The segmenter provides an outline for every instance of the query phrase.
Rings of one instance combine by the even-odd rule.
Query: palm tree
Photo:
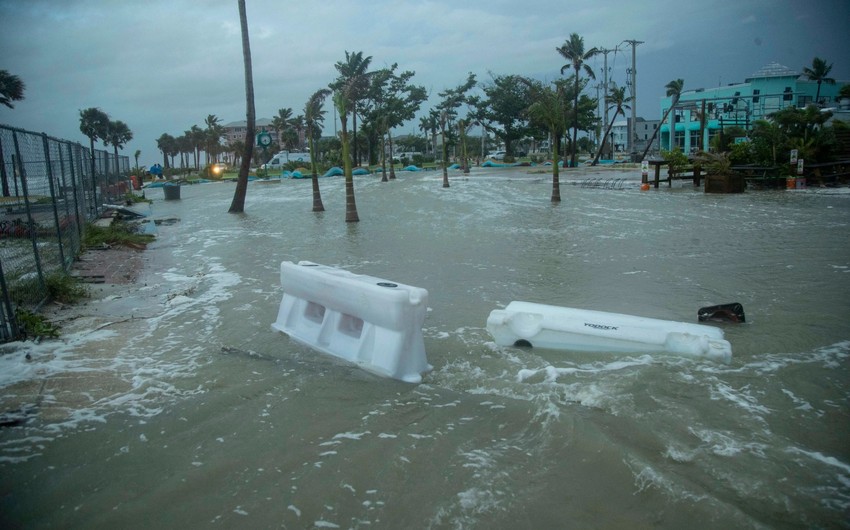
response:
[[[618,88],[614,82],[609,90],[609,94],[606,96],[605,100],[609,110],[615,110],[609,124],[608,124],[602,141],[591,165],[593,166],[597,165],[605,143],[604,139],[608,137],[613,126],[614,122],[619,115],[625,115],[624,111],[632,108],[628,104],[633,99],[625,95],[626,87]]]
[[[545,126],[554,142],[553,157],[552,163],[553,167],[553,184],[551,198],[551,202],[556,203],[561,201],[559,181],[559,155],[561,135],[567,130],[567,122],[565,110],[569,105],[563,83],[556,83],[554,88],[520,78],[529,87],[533,102],[527,110],[532,120]]]
[[[178,139],[176,139],[168,133],[163,133],[156,141],[158,149],[162,152],[163,156],[163,167],[167,168],[170,167],[168,160],[169,155],[173,150]]]
[[[835,84],[835,79],[827,77],[832,69],[833,64],[827,64],[825,60],[816,56],[812,62],[812,68],[804,67],[803,70],[804,75],[811,81],[817,81],[817,89],[815,101],[818,106],[820,103],[820,93],[822,83]]]
[[[255,117],[254,94],[252,66],[245,0],[238,0],[240,19],[246,92],[246,128],[245,145],[233,199],[228,213],[243,213],[247,190],[248,178],[253,150],[255,131]]]
[[[369,87],[369,77],[371,73],[367,71],[373,58],[370,56],[363,58],[363,51],[350,53],[345,51],[346,60],[335,63],[335,67],[341,76],[330,86],[335,92],[342,82],[349,84],[346,90],[351,104],[349,111],[352,115],[354,152],[354,159],[359,164],[358,148],[357,143],[357,115],[355,109],[356,104],[364,97]]]
[[[135,167],[138,167],[139,165],[138,161],[142,151],[137,149],[134,154],[135,163]]]
[[[275,132],[275,140],[281,145],[283,145],[282,136],[282,132],[286,130],[290,126],[290,122],[292,118],[292,108],[282,108],[278,110],[278,114],[271,120],[271,127]]]
[[[21,79],[17,76],[12,74],[5,70],[0,70],[0,103],[10,108],[14,108],[12,101],[24,100],[24,95],[25,85]]]
[[[438,116],[433,110],[426,116],[420,117],[419,129],[425,134],[426,138],[430,135],[432,141],[431,142],[432,155],[436,156],[436,135],[438,128]]]
[[[590,79],[595,79],[595,75],[591,67],[584,63],[601,52],[595,47],[585,51],[583,38],[576,33],[572,33],[569,39],[560,47],[555,49],[569,62],[560,68],[562,75],[568,68],[573,68],[575,72],[575,79],[573,113],[573,121],[572,125],[573,131],[571,155],[571,166],[576,167],[576,154],[578,122],[578,109],[580,72],[583,69]]]
[[[95,153],[94,144],[95,140],[99,139],[101,140],[105,139],[108,131],[109,118],[107,114],[99,109],[93,107],[80,111],[80,129],[82,133],[90,139],[90,154],[91,158],[90,163],[93,197],[96,198],[97,194]],[[92,202],[93,205],[97,203],[95,198]]]
[[[311,95],[306,104],[304,110],[304,121],[309,147],[310,154],[312,175],[313,203],[312,212],[318,212],[325,211],[321,197],[318,180],[316,156],[314,140],[317,131],[321,130],[324,119],[325,111],[323,109],[324,102],[326,98],[332,92],[328,89],[324,88],[318,90]]]
[[[673,98],[670,106],[665,112],[658,127],[655,128],[651,137],[648,142],[642,155],[641,160],[645,159],[647,154],[651,147],[655,139],[660,128],[660,124],[663,124],[666,120],[670,112],[672,111],[679,100],[684,86],[684,80],[680,78],[681,79],[672,80],[665,86],[666,90],[666,95]],[[672,148],[674,133],[673,127],[671,127],[670,133],[671,143],[671,151]]]
[[[303,151],[303,135],[305,128],[305,123],[303,115],[298,115],[290,120],[290,127],[294,131],[297,138],[297,148],[299,151]]]
[[[352,87],[354,80],[350,80],[341,84],[337,83],[333,95],[333,101],[338,113],[341,124],[341,134],[343,165],[345,182],[346,202],[346,209],[345,222],[359,222],[359,217],[357,211],[353,184],[352,163],[348,138],[348,115],[353,112]]]
[[[113,146],[114,150],[115,168],[115,176],[119,175],[118,150],[123,148],[133,137],[133,134],[125,122],[119,120],[109,122],[107,136],[104,140],[104,144]]]
[[[205,120],[207,128],[204,135],[204,142],[207,160],[206,161],[208,166],[212,162],[217,162],[218,149],[220,146],[220,140],[224,132],[224,128],[220,124],[220,118],[210,113]]]

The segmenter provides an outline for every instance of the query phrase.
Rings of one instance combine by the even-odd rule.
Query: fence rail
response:
[[[47,280],[53,274],[67,272],[80,251],[86,223],[98,217],[104,210],[104,204],[118,202],[129,190],[129,157],[110,153],[104,150],[91,150],[78,143],[51,137],[46,134],[0,125],[0,288],[2,292],[0,303],[0,341],[15,340],[21,333],[15,316],[17,308],[36,310],[48,299]]]

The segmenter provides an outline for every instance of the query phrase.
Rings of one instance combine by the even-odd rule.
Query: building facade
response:
[[[637,116],[634,131],[634,151],[641,154],[645,149],[647,144],[652,137],[655,130],[660,124],[660,120],[647,120]],[[630,118],[615,121],[611,130],[611,140],[613,144],[615,152],[625,152],[628,148],[628,141],[627,141]],[[657,134],[650,152],[659,150],[659,142]]]
[[[677,147],[685,153],[692,153],[701,149],[708,150],[713,138],[726,128],[735,126],[750,130],[754,121],[768,118],[770,114],[787,107],[804,108],[808,105],[814,104],[818,89],[817,83],[809,80],[803,75],[777,63],[770,63],[742,82],[709,89],[701,88],[682,92],[679,101],[660,128],[660,148],[667,150]],[[838,107],[837,97],[840,89],[846,82],[837,82],[832,85],[822,83],[818,105],[824,108]],[[671,106],[673,97],[665,97],[661,103],[661,117]],[[705,114],[705,124],[701,131],[700,115]]]

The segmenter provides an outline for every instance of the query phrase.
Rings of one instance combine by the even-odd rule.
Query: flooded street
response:
[[[138,285],[91,303],[58,340],[6,346],[0,360],[0,388],[5,395],[28,392],[41,396],[29,422],[0,429],[0,525],[4,528],[672,528],[850,528],[850,189],[752,191],[737,195],[707,195],[687,183],[641,192],[639,170],[583,170],[562,174],[562,204],[550,204],[551,175],[520,169],[477,169],[443,189],[440,172],[398,173],[399,180],[383,183],[375,176],[354,178],[360,223],[345,224],[343,179],[319,179],[326,212],[313,214],[310,180],[249,184],[245,215],[228,215],[234,184],[183,186],[180,201],[162,201],[162,189],[146,189],[154,217],[177,217],[177,223],[160,225]],[[429,308],[424,327],[426,353],[433,370],[419,386],[381,378],[299,344],[271,329],[281,300],[279,268],[281,261],[307,260],[428,289]],[[489,312],[519,300],[694,323],[702,306],[739,301],[746,311],[746,324],[722,325],[734,353],[729,365],[665,355],[590,354],[496,346],[484,326]]]

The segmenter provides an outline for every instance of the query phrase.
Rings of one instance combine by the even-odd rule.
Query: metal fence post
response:
[[[18,172],[20,176],[22,190],[24,197],[27,216],[27,229],[29,233],[32,244],[37,276],[42,293],[46,293],[46,286],[41,264],[40,254],[38,247],[35,227],[36,225],[32,216],[32,210],[27,187],[26,171],[21,159],[20,150],[17,131],[13,131],[13,140],[18,166]]]
[[[57,196],[51,159],[49,142],[46,133],[42,133],[42,137],[47,175],[49,187],[53,208],[54,222],[60,261],[64,271],[68,265],[65,259],[60,221],[59,217]]]

